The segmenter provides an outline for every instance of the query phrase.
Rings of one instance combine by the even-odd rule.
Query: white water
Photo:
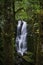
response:
[[[21,54],[23,57],[23,54],[27,52],[27,43],[26,39],[27,35],[27,23],[24,21],[22,21],[23,23],[21,31],[20,39],[18,34],[19,30],[18,29],[19,29],[21,25],[21,21],[18,21],[17,29],[17,32],[16,43],[17,52]]]

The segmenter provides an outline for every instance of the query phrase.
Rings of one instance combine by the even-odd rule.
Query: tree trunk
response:
[[[5,18],[4,27],[4,46],[5,56],[4,65],[14,65],[14,46],[13,48],[14,42],[14,34],[13,29],[14,31],[13,26],[14,22],[12,21],[14,21],[13,12],[13,1],[11,0],[5,0],[4,3],[4,20]]]

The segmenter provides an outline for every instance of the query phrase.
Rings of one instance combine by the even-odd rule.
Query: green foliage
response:
[[[15,17],[17,20],[21,18],[21,19],[26,19],[27,20],[28,18],[31,19],[33,16],[35,12],[36,14],[40,12],[40,5],[39,5],[39,0],[34,0],[33,2],[32,0],[25,0],[26,1],[22,0],[22,1],[15,1],[15,12],[16,12]],[[20,8],[22,8],[21,10]],[[20,10],[19,9],[20,9]],[[16,11],[17,11],[17,12]]]
[[[15,15],[14,16],[15,16],[15,18],[17,21],[18,19],[23,19],[26,20],[28,24],[28,39],[27,40],[29,41],[27,43],[28,43],[28,51],[31,51],[34,54],[34,51],[36,53],[36,50],[37,50],[37,45],[39,40],[39,19],[38,19],[38,15],[40,13],[40,8],[42,8],[42,5],[43,3],[42,4],[39,3],[42,2],[42,0],[40,1],[39,0],[16,0],[14,1],[14,11],[16,12],[14,13]],[[11,22],[11,27],[9,26],[9,23],[6,23],[6,22],[9,22],[9,21],[5,20],[6,16],[8,19],[11,16],[11,20],[10,21],[13,21],[13,17],[12,17],[13,15],[12,14],[13,12],[12,13],[10,11],[12,11],[13,8],[9,6],[9,4],[7,3],[9,7],[7,7],[8,9],[6,10],[6,7],[5,7],[5,11],[4,11],[4,8],[3,5],[5,5],[5,3],[4,3],[5,0],[0,0],[0,34],[1,36],[0,36],[0,62],[2,62],[3,63],[3,57],[4,57],[4,54],[3,54],[3,44],[4,43],[3,40],[5,41],[5,44],[6,44],[6,41],[8,43],[9,42],[10,43],[11,42],[11,43],[16,43],[14,42],[14,38],[13,38],[14,36],[13,36],[13,31],[14,29],[13,28],[12,22]],[[33,62],[33,59],[30,58],[34,58],[32,57],[32,54],[29,55],[29,56],[26,56],[24,58],[26,58],[27,61],[29,61],[29,62]],[[3,35],[2,35],[4,27],[5,26],[6,31],[4,31],[4,32],[8,32],[9,34],[5,33],[5,34],[7,38],[5,38],[5,40],[4,40],[4,38],[2,38]],[[11,30],[12,32],[9,33],[10,29],[11,28]],[[9,46],[9,49],[12,49],[10,46],[11,44]],[[14,49],[14,53],[15,53],[15,49]],[[7,36],[10,36],[10,38],[8,37]],[[16,22],[14,21],[15,24]],[[5,22],[6,24],[3,23]],[[9,15],[7,16],[7,14]],[[15,27],[16,25],[14,25]],[[8,28],[8,26],[10,27]],[[10,40],[10,38],[12,39]],[[41,7],[40,6],[41,5]],[[10,9],[11,8],[11,10]],[[9,31],[8,30],[9,29]],[[10,35],[10,34],[12,34]],[[7,41],[7,40],[9,40]],[[11,53],[12,54],[12,52]],[[28,52],[28,53],[30,53]],[[10,0],[9,1],[10,1]],[[12,0],[13,1],[13,0]],[[12,5],[12,4],[11,4]],[[7,6],[7,5],[6,5]],[[9,8],[10,7],[10,8]],[[3,12],[4,12],[4,13]],[[6,13],[5,12],[6,12]],[[10,13],[11,13],[11,14]],[[10,14],[10,15],[9,14]],[[5,16],[5,17],[4,17]],[[8,25],[7,24],[8,24]],[[7,46],[7,45],[6,45]],[[15,46],[15,45],[14,45]],[[5,49],[6,50],[6,49]],[[10,52],[10,51],[9,51]],[[0,65],[1,65],[1,64]]]
[[[27,15],[26,10],[27,6],[26,1],[22,1],[21,3],[21,1],[17,1],[16,3],[15,1],[15,10],[16,14],[15,17],[17,20],[20,19],[25,19],[23,18],[27,19]],[[17,12],[16,13],[16,11],[17,11]]]
[[[28,37],[27,41],[28,51],[32,52],[34,55],[35,58],[36,54],[37,46],[39,39],[39,22],[38,15],[40,12],[40,4],[39,0],[24,0],[26,1],[22,0],[22,1],[17,0],[16,2],[15,0],[15,10],[16,14],[15,12],[15,18],[16,20],[21,19],[23,19],[27,21],[28,25]],[[31,57],[32,56],[27,57],[29,56],[26,56],[24,57],[27,61],[30,60],[31,63],[33,60],[33,58],[31,62]],[[28,59],[29,60],[27,60],[27,59]],[[34,60],[35,60],[35,59],[34,58]],[[30,57],[30,58],[29,58],[29,57]]]

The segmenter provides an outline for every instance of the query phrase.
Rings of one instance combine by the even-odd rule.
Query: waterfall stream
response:
[[[24,21],[19,20],[18,23],[17,27],[17,31],[16,42],[16,47],[17,53],[19,53],[23,56],[24,53],[27,53],[27,39],[26,41],[27,35],[27,23]]]

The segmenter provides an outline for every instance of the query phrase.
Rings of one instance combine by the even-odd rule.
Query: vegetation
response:
[[[17,54],[15,50],[15,43],[16,31],[17,21],[20,19],[22,19],[26,21],[28,25],[27,27],[28,31],[27,41],[28,51],[27,55],[25,55],[22,57],[26,62],[26,63],[30,64],[28,63],[31,63],[35,65],[41,65],[39,58],[40,58],[40,45],[41,47],[40,40],[40,20],[41,22],[40,17],[40,11],[43,11],[43,5],[42,0],[41,1],[39,0],[0,0],[0,65],[14,65],[15,63],[16,61],[17,63],[17,59],[14,58],[18,55]],[[25,65],[25,63],[24,61],[23,65]]]

